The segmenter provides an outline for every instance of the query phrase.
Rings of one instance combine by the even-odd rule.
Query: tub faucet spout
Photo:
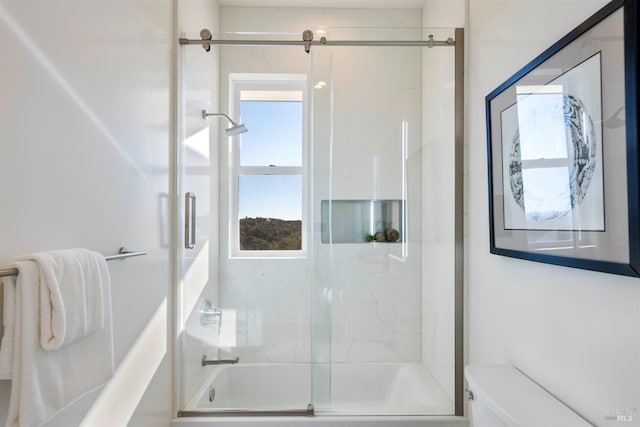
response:
[[[207,355],[205,353],[202,358],[202,366],[212,365],[227,364],[235,364],[239,362],[239,356],[234,359],[219,359],[213,360],[207,359]]]

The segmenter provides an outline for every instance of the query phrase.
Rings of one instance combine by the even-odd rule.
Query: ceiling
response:
[[[253,7],[302,7],[325,8],[422,8],[424,4],[424,0],[219,0],[219,5],[224,6]]]

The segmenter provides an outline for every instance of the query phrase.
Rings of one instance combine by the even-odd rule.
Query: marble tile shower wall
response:
[[[312,337],[311,312],[321,306],[330,311],[330,322],[321,326],[330,338],[331,362],[393,362],[421,360],[421,206],[421,95],[421,50],[409,48],[338,48],[333,50],[331,83],[325,88],[333,86],[333,146],[329,146],[330,138],[315,138],[313,150],[313,237],[308,259],[265,260],[229,258],[221,248],[221,304],[235,315],[235,344],[222,349],[247,362],[307,362],[311,359]],[[222,32],[245,31],[300,32],[306,28],[331,27],[421,27],[420,10],[389,10],[230,8],[221,9]],[[408,202],[408,241],[404,243],[363,243],[327,245],[320,242],[320,201],[328,199],[404,199],[404,191]],[[228,105],[228,73],[309,72],[309,57],[298,48],[224,48],[221,54],[221,106]],[[329,68],[317,63],[327,57],[319,55],[312,58],[313,71]],[[327,123],[327,116],[315,116],[314,123]],[[225,200],[225,182],[221,182],[221,200]],[[229,220],[223,208],[221,225]],[[221,242],[228,237],[221,233]]]
[[[421,343],[420,314],[420,270],[413,263],[401,261],[400,245],[384,244],[373,246],[351,244],[325,248],[319,258],[321,263],[324,257],[333,257],[334,261],[327,282],[332,282],[331,303],[332,324],[331,337],[331,361],[339,363],[352,362],[416,362],[420,360]]]

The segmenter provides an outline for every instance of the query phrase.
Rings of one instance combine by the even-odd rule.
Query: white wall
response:
[[[468,90],[466,96],[468,107],[467,138],[468,179],[466,184],[468,237],[466,257],[468,261],[468,362],[512,363],[593,424],[606,425],[604,414],[607,409],[640,409],[640,368],[640,281],[636,279],[511,259],[489,254],[488,213],[484,97],[511,75],[605,4],[605,0],[578,0],[542,1],[474,0],[469,2]],[[636,411],[631,425],[640,425],[640,414]]]
[[[17,2],[0,1],[0,158],[0,242],[0,265],[4,266],[20,254],[62,248],[85,247],[111,256],[120,246],[149,252],[143,257],[109,263],[112,282],[116,375],[108,386],[86,396],[55,417],[47,426],[79,425],[84,416],[88,425],[115,425],[156,426],[168,425],[171,414],[171,347],[168,333],[171,303],[169,176],[170,83],[172,36],[172,3],[168,1],[55,2],[43,1]],[[2,381],[0,396],[0,417],[5,417],[11,383]]]

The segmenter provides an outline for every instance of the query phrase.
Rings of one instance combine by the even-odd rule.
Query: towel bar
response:
[[[145,251],[128,251],[125,247],[121,247],[116,255],[106,256],[105,259],[107,261],[118,260],[127,258],[132,257],[145,255],[148,253]],[[0,269],[0,277],[12,276],[18,274],[18,270],[15,268],[9,268],[7,269]]]

